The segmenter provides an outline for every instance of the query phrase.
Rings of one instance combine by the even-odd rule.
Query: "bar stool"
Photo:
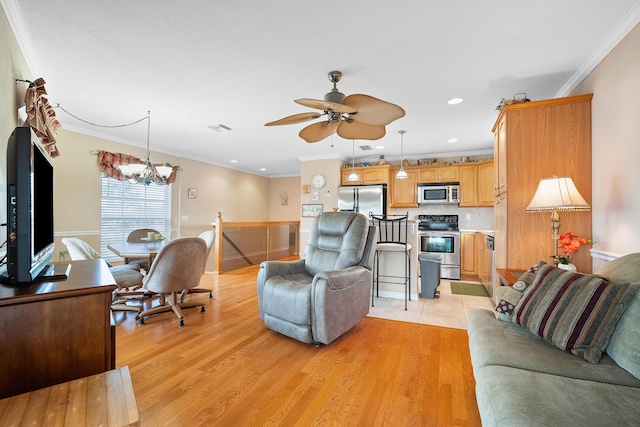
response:
[[[378,242],[375,249],[374,265],[375,264],[373,283],[372,281],[372,308],[374,305],[374,289],[375,291],[375,296],[379,298],[379,288],[380,278],[383,278],[382,283],[399,284],[404,285],[405,295],[405,310],[407,310],[407,302],[410,298],[410,252],[412,245],[407,242],[408,230],[408,213],[401,215],[396,214],[380,216],[370,214],[371,220],[378,230]],[[385,253],[404,253],[404,276],[388,274],[380,274],[380,254]]]

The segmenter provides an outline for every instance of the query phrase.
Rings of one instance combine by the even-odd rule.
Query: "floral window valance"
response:
[[[97,160],[100,170],[108,177],[121,181],[140,181],[135,177],[126,177],[119,168],[120,165],[140,164],[142,160],[138,157],[121,153],[115,153],[104,151],[99,151],[96,153],[98,158]],[[178,166],[173,166],[165,164],[148,164],[154,173],[150,175],[154,177],[153,182],[160,185],[168,185],[174,182],[177,176],[177,171],[182,169]],[[162,178],[155,168],[158,166],[169,166],[172,170],[166,179]]]
[[[27,116],[27,123],[34,131],[51,157],[56,157],[60,155],[56,145],[55,133],[61,125],[57,118],[54,110],[49,103],[47,98],[43,96],[47,94],[44,84],[46,83],[41,77],[32,82],[28,82],[29,86],[25,93],[25,105]]]

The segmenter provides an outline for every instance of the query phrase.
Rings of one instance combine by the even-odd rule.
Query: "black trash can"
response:
[[[433,299],[439,297],[439,291],[436,290],[439,285],[442,259],[441,255],[436,255],[425,253],[420,253],[419,258],[421,277],[421,296],[424,298]]]

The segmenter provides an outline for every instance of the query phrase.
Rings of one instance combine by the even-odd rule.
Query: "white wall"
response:
[[[600,64],[577,86],[571,95],[593,93],[592,108],[592,151],[593,164],[584,167],[592,166],[593,176],[593,237],[594,243],[592,253],[595,259],[593,265],[595,271],[609,253],[619,255],[640,251],[640,195],[637,191],[640,187],[640,24],[630,32]]]

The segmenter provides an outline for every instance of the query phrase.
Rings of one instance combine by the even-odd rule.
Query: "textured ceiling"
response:
[[[399,130],[405,128],[404,157],[415,158],[492,152],[491,128],[497,116],[495,109],[500,100],[524,91],[532,101],[566,95],[640,19],[640,0],[490,0],[436,0],[313,2],[295,0],[245,1],[232,0],[200,1],[155,0],[151,1],[1,0],[34,75],[25,78],[45,77],[51,102],[90,122],[103,125],[129,123],[151,112],[151,149],[267,176],[299,175],[301,160],[339,157],[351,161],[352,143],[336,135],[314,144],[305,143],[297,134],[308,123],[266,128],[264,123],[311,110],[292,101],[298,98],[321,98],[332,88],[326,74],[334,69],[344,72],[338,87],[345,95],[363,93],[403,106],[406,116],[388,125],[386,136],[377,141],[355,141],[358,145],[385,146],[380,150],[364,152],[356,148],[356,161],[377,159],[381,153],[391,160],[400,158]],[[146,146],[146,123],[119,129],[89,126],[58,110],[62,127],[139,146]],[[464,97],[462,105],[447,105],[448,98]],[[218,132],[208,128],[221,123],[233,130]]]

